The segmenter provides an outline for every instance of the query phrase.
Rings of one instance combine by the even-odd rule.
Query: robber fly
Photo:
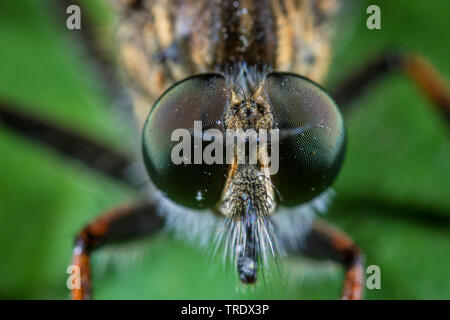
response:
[[[346,270],[342,294],[342,299],[361,299],[363,292],[363,254],[351,238],[332,226],[316,218],[314,213],[326,211],[332,193],[331,186],[337,175],[344,159],[346,144],[345,125],[339,106],[346,106],[376,78],[393,69],[403,70],[434,103],[441,113],[450,119],[450,98],[444,82],[427,61],[417,55],[388,51],[346,80],[330,94],[319,85],[326,75],[331,55],[331,46],[335,19],[345,1],[333,0],[201,0],[109,0],[120,16],[116,32],[118,60],[129,87],[142,140],[141,158],[148,176],[141,203],[108,211],[90,223],[76,236],[72,263],[80,268],[81,286],[72,288],[73,299],[88,299],[92,297],[90,259],[92,252],[107,244],[121,242],[140,236],[148,236],[166,227],[189,239],[193,239],[223,252],[233,263],[241,282],[248,285],[257,282],[264,266],[284,255],[332,259],[342,264]],[[22,133],[46,143],[100,171],[122,181],[127,181],[128,160],[117,153],[39,121],[15,113],[0,105],[0,120]],[[200,145],[189,145],[180,152],[176,152],[179,142],[173,134],[179,129],[184,129],[190,142],[200,139]],[[252,154],[251,137],[236,135],[231,139],[225,134],[229,131],[254,130],[259,148]],[[204,155],[210,146],[207,142],[217,142],[219,147],[209,153],[220,161],[195,161],[195,154]],[[261,134],[265,131],[276,131],[276,136],[263,144]],[[278,162],[277,171],[270,170],[274,161]],[[182,154],[181,161],[174,160],[174,155]],[[204,126],[199,131],[195,129],[198,122]],[[64,141],[53,138],[47,137],[64,137]],[[226,150],[231,145],[231,156]]]
[[[337,0],[252,0],[226,1],[117,0],[112,3],[121,16],[117,31],[118,57],[133,99],[136,118],[142,132],[142,155],[149,178],[150,201],[144,204],[112,210],[85,227],[76,238],[73,263],[81,268],[81,288],[72,290],[73,299],[91,298],[90,253],[101,245],[155,232],[165,225],[188,238],[195,238],[215,248],[221,248],[234,264],[240,281],[245,284],[255,283],[264,264],[282,254],[292,255],[323,256],[343,264],[346,270],[342,299],[361,299],[363,292],[363,254],[351,239],[336,228],[314,218],[314,212],[325,211],[332,192],[330,188],[339,171],[345,155],[346,137],[344,121],[336,102],[319,84],[325,76],[331,56],[333,21],[343,3]],[[450,101],[442,80],[423,59],[413,55],[388,52],[370,63],[368,67],[344,82],[333,94],[338,102],[346,104],[376,77],[393,68],[402,68],[448,117]],[[174,161],[173,154],[179,140],[173,138],[174,131],[181,128],[188,132],[188,138],[220,142],[214,153],[221,161],[211,163],[193,161],[189,156],[207,149],[206,143],[184,149],[181,161]],[[244,139],[244,149],[239,149],[235,139],[221,139],[226,130],[277,130],[278,136],[257,151],[252,162],[245,152],[249,150],[249,140]],[[269,172],[268,154],[279,162],[277,172]],[[232,145],[232,156],[219,148]],[[203,123],[203,129],[196,132],[195,122]],[[208,130],[215,130],[214,139],[205,134]]]
[[[283,253],[299,254],[308,248],[302,243],[306,234],[323,236],[329,247],[344,251],[347,274],[342,298],[355,299],[361,298],[362,256],[353,242],[327,226],[313,223],[311,212],[325,209],[330,193],[330,187],[339,172],[345,154],[346,138],[343,118],[336,104],[327,92],[317,84],[325,74],[330,57],[331,22],[339,9],[340,1],[114,1],[122,16],[117,31],[118,55],[133,97],[136,117],[142,128],[143,159],[152,185],[152,208],[143,213],[141,208],[128,208],[112,212],[84,229],[77,239],[73,263],[81,267],[82,289],[73,291],[73,298],[90,298],[89,252],[110,237],[110,233],[117,235],[143,219],[149,220],[146,232],[150,233],[162,226],[157,217],[162,217],[178,232],[208,241],[217,248],[222,248],[235,264],[239,278],[245,284],[256,283],[261,265]],[[183,161],[177,163],[173,158],[173,151],[178,141],[173,140],[173,131],[183,128],[195,138],[194,122],[202,122],[203,128],[198,134],[202,140],[206,129],[222,134],[229,130],[277,130],[277,138],[260,147],[251,163],[249,155],[243,155],[236,142],[229,139],[218,147],[231,146],[234,153],[225,155],[225,151],[214,150],[220,161],[209,163],[192,161],[183,154]],[[269,171],[268,154],[278,162],[276,173]],[[188,154],[205,151],[206,144],[187,149]],[[244,139],[244,151],[249,149],[249,141]],[[180,226],[180,221],[193,221]]]

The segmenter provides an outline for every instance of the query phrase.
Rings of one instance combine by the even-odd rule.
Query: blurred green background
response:
[[[335,186],[338,196],[326,218],[350,234],[363,249],[367,257],[367,265],[375,264],[381,267],[381,290],[366,290],[367,299],[450,299],[450,143],[447,125],[426,100],[403,75],[396,73],[377,85],[356,103],[357,107],[346,117],[349,141],[347,158]],[[59,156],[50,150],[22,138],[0,125],[0,298],[33,299],[68,299],[66,268],[69,264],[74,234],[86,223],[106,209],[131,200],[134,196],[130,190]],[[126,146],[131,131],[111,106],[92,73],[81,47],[50,8],[53,3],[48,0],[1,0],[0,5],[0,100],[26,106],[28,112],[81,132],[115,147]],[[311,299],[338,298],[344,271],[335,264],[286,261],[284,276],[268,286],[258,285],[254,290],[241,290],[233,273],[224,271],[216,261],[207,260],[206,253],[167,234],[132,247],[123,247],[118,253],[106,252],[94,258],[94,285],[96,298],[141,299],[167,298],[200,299],[254,298]],[[356,66],[386,47],[397,46],[417,51],[428,57],[446,78],[450,80],[450,1],[390,0],[386,1],[359,1],[346,16],[345,21],[337,34],[336,55],[332,65],[329,83],[336,83]],[[108,38],[112,33],[107,31],[113,15],[100,0],[82,1],[82,19],[89,15],[98,21],[97,30],[100,38]],[[382,11],[382,30],[369,31],[365,26],[367,4],[379,4]],[[108,257],[121,256],[117,263],[107,264]],[[138,261],[126,266],[134,255]]]

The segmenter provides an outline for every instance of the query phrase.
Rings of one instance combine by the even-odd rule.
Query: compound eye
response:
[[[279,129],[279,168],[277,173],[270,178],[279,192],[281,204],[285,206],[295,206],[310,200],[329,187],[336,177],[340,169],[345,152],[346,138],[343,119],[339,110],[332,98],[320,86],[309,80],[294,74],[284,73],[270,73],[266,79],[266,94],[273,111],[275,127]]]
[[[219,200],[226,180],[227,168],[224,160],[211,162],[204,159],[203,152],[210,142],[202,141],[202,133],[209,129],[217,133],[224,133],[223,115],[229,99],[229,94],[224,77],[214,74],[204,74],[195,76],[182,81],[169,88],[155,104],[150,112],[143,130],[143,150],[144,160],[149,176],[156,186],[172,200],[184,206],[197,209],[204,209],[213,207]]]

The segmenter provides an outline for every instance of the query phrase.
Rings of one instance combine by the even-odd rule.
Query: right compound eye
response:
[[[202,141],[200,146],[195,143],[206,129],[216,129],[216,132],[224,133],[223,116],[229,100],[229,91],[224,77],[214,74],[205,74],[192,77],[182,81],[169,88],[155,104],[150,112],[143,130],[143,152],[145,164],[149,175],[154,184],[172,200],[184,206],[199,209],[211,208],[219,202],[224,186],[227,173],[227,166],[224,159],[219,163],[207,164],[202,157],[199,162],[198,155],[202,156],[204,149],[209,143]],[[180,142],[189,143],[189,150],[180,148]],[[200,121],[202,130],[198,132],[194,126],[198,127]]]
[[[294,74],[274,72],[268,75],[266,81],[266,92],[271,105],[275,123],[277,127],[284,136],[280,136],[279,149],[279,171],[271,177],[272,181],[282,197],[281,203],[286,206],[295,206],[308,201],[312,199],[328,188],[334,181],[341,167],[345,153],[346,139],[344,122],[341,114],[336,104],[326,91],[312,81]]]

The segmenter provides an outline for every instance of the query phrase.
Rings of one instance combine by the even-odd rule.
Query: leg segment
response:
[[[27,138],[45,145],[69,158],[79,161],[88,167],[139,190],[143,186],[129,175],[129,166],[133,164],[134,160],[117,150],[112,149],[80,134],[63,128],[53,123],[19,111],[26,108],[18,108],[12,103],[5,101],[0,101],[0,125],[3,125]],[[124,94],[124,88],[116,71],[113,55],[107,53],[98,39],[99,38],[95,31],[95,25],[88,15],[83,16],[81,29],[76,32],[66,30],[67,37],[75,38],[81,45],[94,75],[98,77],[97,82],[103,86],[111,101],[110,105],[117,105],[130,104],[129,99]],[[66,9],[73,4],[83,5],[79,1],[61,0],[55,0],[48,4],[48,9],[61,19],[60,23],[64,24],[67,17]],[[141,1],[124,1],[132,7],[132,2],[138,5]],[[122,104],[117,100],[128,100]]]
[[[364,273],[363,268],[363,262],[364,258],[360,250],[350,238],[341,231],[323,221],[317,220],[314,224],[310,232],[306,237],[304,244],[301,248],[300,252],[293,252],[294,254],[299,253],[315,259],[323,259],[332,260],[342,264],[346,270],[345,278],[341,298],[345,300],[358,300],[362,298],[363,292]]]
[[[445,80],[427,59],[420,55],[395,52],[386,52],[368,63],[362,68],[342,81],[337,87],[331,90],[331,94],[343,110],[347,109],[351,103],[375,82],[384,76],[396,70],[400,70],[404,72],[424,95],[427,96],[436,107],[450,123],[450,91]]]
[[[118,243],[138,237],[152,234],[161,229],[163,225],[163,219],[156,214],[155,206],[150,204],[140,204],[142,205],[125,207],[114,209],[105,213],[87,225],[77,236],[75,240],[75,246],[73,254],[72,264],[80,268],[80,283],[81,287],[78,289],[72,289],[71,295],[74,300],[90,299],[92,295],[91,282],[90,259],[90,255],[93,251],[106,244]]]
[[[124,154],[85,137],[78,133],[67,130],[47,121],[42,120],[17,110],[23,110],[23,108],[19,108],[0,101],[0,125],[4,125],[10,129],[27,138],[47,146],[59,153],[69,158],[79,161],[88,167],[116,180],[124,183],[134,188],[140,187],[130,176],[127,171],[134,161]]]

